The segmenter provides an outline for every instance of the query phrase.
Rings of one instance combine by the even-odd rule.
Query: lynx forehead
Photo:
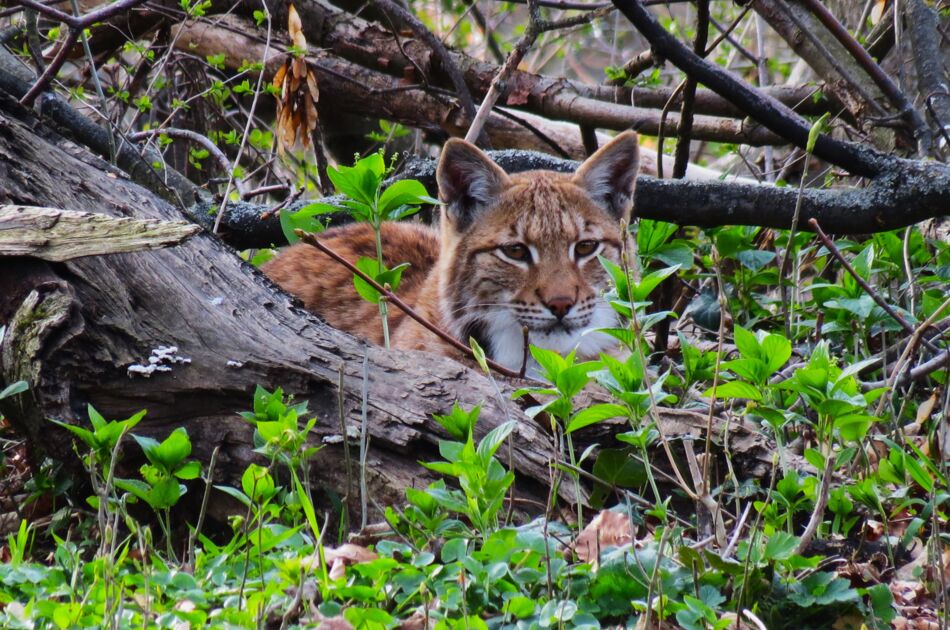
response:
[[[624,237],[620,222],[629,219],[638,164],[637,135],[629,131],[617,137],[584,162],[574,175],[537,171],[509,176],[473,145],[455,139],[446,143],[437,173],[443,207],[440,232],[412,224],[385,224],[382,245],[388,264],[410,262],[399,293],[421,313],[464,341],[473,336],[493,359],[515,370],[520,367],[524,355],[523,340],[527,329],[529,343],[562,352],[576,349],[580,357],[591,357],[613,345],[609,336],[594,331],[615,324],[615,314],[602,298],[609,279],[596,257],[618,260]],[[317,249],[295,245],[264,268],[281,286],[302,298],[306,306],[336,326],[380,342],[379,322],[375,307],[359,300],[345,271],[334,267]],[[392,340],[396,347],[455,352],[429,332],[400,313],[393,313]],[[365,226],[353,225],[326,232],[322,240],[350,259],[373,254],[373,233]]]

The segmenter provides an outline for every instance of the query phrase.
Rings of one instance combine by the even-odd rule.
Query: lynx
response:
[[[387,266],[410,262],[397,293],[419,313],[466,343],[473,336],[491,359],[517,371],[522,365],[524,327],[530,344],[564,353],[577,349],[578,358],[593,358],[614,345],[608,335],[594,331],[617,324],[615,313],[602,297],[609,280],[597,257],[618,261],[625,236],[620,223],[630,218],[639,159],[637,134],[625,131],[586,160],[573,175],[538,170],[509,176],[474,145],[454,138],[445,144],[436,173],[442,205],[439,229],[404,222],[383,224],[382,245]],[[353,288],[351,273],[309,245],[297,244],[263,267],[266,274],[333,326],[382,344],[378,307],[361,299]],[[393,307],[389,322],[393,347],[456,354],[456,350]],[[367,224],[354,224],[328,230],[319,238],[348,260],[375,255],[374,234]]]

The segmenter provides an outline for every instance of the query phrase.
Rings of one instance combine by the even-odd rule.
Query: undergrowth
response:
[[[946,628],[950,489],[946,451],[947,370],[922,343],[945,350],[949,313],[950,246],[911,230],[832,245],[914,330],[911,335],[839,266],[833,253],[809,234],[769,234],[775,249],[791,247],[794,274],[783,319],[777,257],[758,228],[732,227],[680,239],[674,226],[643,220],[635,230],[636,252],[627,252],[624,266],[602,261],[614,280],[607,298],[626,324],[610,331],[626,352],[587,362],[532,347],[541,382],[514,394],[532,397],[526,414],[550,425],[557,449],[548,506],[513,509],[515,476],[501,450],[517,425],[506,422],[475,438],[479,409],[455,408],[436,419],[451,437],[439,444],[439,459],[422,464],[442,479],[426,488],[406,490],[405,503],[385,508],[386,533],[369,544],[345,544],[326,527],[310,477],[322,454],[307,439],[316,418],[281,393],[258,388],[245,419],[253,425],[260,462],[245,470],[239,487],[207,487],[213,472],[191,459],[191,442],[182,428],[157,441],[133,433],[144,412],[123,420],[106,420],[90,406],[86,426],[56,422],[73,433],[92,485],[86,508],[72,508],[74,526],[41,530],[26,521],[6,540],[0,574],[0,624],[4,627],[306,627],[341,618],[356,628],[392,628],[410,620],[436,628],[555,627],[589,628],[667,623],[687,628],[763,627],[888,627],[913,607]],[[776,446],[771,472],[763,478],[739,478],[726,433],[710,434],[705,442],[666,433],[659,416],[666,405],[708,414],[711,429],[745,421]],[[649,345],[651,327],[678,314],[649,309],[654,290],[671,277],[693,290],[690,325],[679,316],[679,343],[658,362]],[[209,538],[201,529],[209,496],[221,491],[241,506],[228,536]],[[605,422],[625,425],[614,442],[578,451],[575,438],[587,427]],[[194,521],[177,524],[175,506],[188,491],[204,493],[201,512]],[[134,478],[119,478],[120,454],[132,451],[131,437],[146,461]],[[550,518],[562,496],[573,497],[573,521]],[[580,406],[580,394],[594,390],[607,402]],[[0,397],[19,395],[26,384],[14,383]]]

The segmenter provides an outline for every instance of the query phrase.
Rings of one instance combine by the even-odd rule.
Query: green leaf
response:
[[[744,250],[737,253],[736,258],[742,265],[753,272],[757,272],[761,270],[775,259],[776,254],[772,251],[766,251],[755,249]]]
[[[875,416],[859,414],[850,414],[839,417],[834,420],[834,426],[844,440],[852,442],[859,442],[865,437],[872,423],[878,420]]]
[[[606,403],[591,406],[573,415],[565,428],[565,432],[568,434],[583,428],[610,418],[619,417],[626,417],[628,414],[626,407],[616,404]]]
[[[398,289],[403,272],[410,267],[410,263],[406,262],[384,271],[375,277],[376,282],[385,288],[388,284],[389,289],[394,292]]]
[[[279,216],[281,229],[289,244],[299,243],[300,239],[294,231],[300,229],[306,232],[315,233],[322,232],[327,226],[316,217],[328,214],[344,212],[342,208],[318,202],[306,205],[296,211],[292,211],[286,208],[280,211]]]
[[[126,491],[141,500],[145,503],[151,505],[151,497],[149,496],[150,486],[144,482],[139,480],[125,479],[116,478],[114,482],[117,487]]]
[[[637,237],[638,253],[642,256],[649,257],[653,257],[657,250],[678,230],[679,226],[675,224],[666,222],[647,219],[640,219],[637,229]]]
[[[686,241],[678,241],[660,246],[653,252],[651,257],[660,261],[669,266],[678,266],[682,269],[688,270],[692,267],[694,262],[693,255],[693,250]]]
[[[873,299],[867,295],[863,295],[857,298],[842,298],[824,301],[824,306],[828,308],[842,309],[854,314],[862,321],[866,320],[871,313],[875,305]]]
[[[531,355],[544,371],[544,378],[554,383],[561,371],[565,368],[567,364],[564,358],[560,356],[557,352],[531,345],[530,350]]]
[[[740,354],[743,358],[762,359],[760,345],[754,334],[736,323],[734,330],[734,338],[735,344]]]
[[[177,503],[182,494],[182,487],[174,477],[170,477],[159,481],[149,490],[147,501],[152,508],[158,510],[170,508]]]
[[[354,286],[358,294],[365,300],[374,304],[378,304],[380,299],[380,293],[368,283],[359,276],[354,275],[353,280]],[[359,258],[355,266],[371,278],[375,279],[384,269],[380,267],[377,259],[363,256]]]
[[[907,471],[917,484],[928,493],[932,491],[935,484],[934,479],[922,465],[912,457],[905,457],[904,464]]]
[[[812,154],[816,143],[820,135],[824,131],[826,124],[830,117],[831,113],[826,111],[810,128],[806,145],[806,151],[808,154]]]
[[[894,603],[892,594],[887,584],[876,584],[868,588],[858,589],[859,593],[868,597],[871,609],[875,619],[881,623],[877,624],[878,629],[886,626],[897,617],[897,612],[894,607]]]
[[[629,301],[628,279],[621,266],[599,255],[598,259],[603,268],[607,271],[611,278],[612,284],[616,287],[616,291],[618,299],[624,301]]]
[[[29,386],[26,381],[20,380],[9,385],[0,392],[0,400],[16,395],[28,390]]]
[[[101,429],[108,423],[105,419],[91,404],[87,404],[87,414],[91,424],[95,430]]]
[[[773,333],[766,336],[761,343],[761,350],[764,360],[767,361],[769,372],[773,373],[780,369],[788,360],[791,356],[792,352],[792,347],[791,342],[782,335]]]
[[[490,431],[479,443],[477,450],[479,457],[485,462],[494,455],[497,450],[517,426],[517,421],[507,421]]]
[[[509,599],[505,604],[503,610],[506,614],[510,614],[519,619],[523,619],[534,615],[537,605],[534,599],[520,595],[516,595]]]
[[[50,421],[67,430],[72,433],[86,444],[87,447],[93,450],[97,449],[99,445],[92,432],[84,428],[51,418]]]
[[[792,556],[800,541],[799,538],[783,531],[776,531],[769,539],[764,548],[764,557],[768,560],[786,560]]]
[[[270,473],[265,467],[251,463],[246,469],[242,476],[242,488],[245,494],[253,501],[259,504],[272,497],[276,491],[274,480]]]
[[[748,383],[741,381],[731,381],[718,385],[715,389],[711,387],[705,391],[703,395],[709,397],[715,396],[716,399],[746,399],[758,401],[762,399],[762,395],[758,388]]]
[[[192,444],[184,427],[178,427],[161,443],[148,449],[143,446],[143,450],[150,462],[170,472],[174,471],[192,451]],[[141,445],[140,436],[133,436]]]
[[[580,392],[589,381],[588,373],[600,366],[597,362],[586,362],[580,364],[567,367],[558,374],[555,384],[564,397],[569,398]]]
[[[374,153],[357,161],[353,167],[340,166],[328,168],[327,172],[337,191],[355,200],[371,206],[375,204],[376,196],[386,169],[384,159],[380,153]]]
[[[474,337],[469,337],[469,345],[472,350],[475,359],[481,369],[487,374],[490,373],[485,353],[483,349]]]
[[[651,292],[664,280],[679,270],[679,265],[674,265],[650,273],[644,276],[640,282],[630,288],[630,300],[636,302],[644,302]]]
[[[465,441],[472,432],[480,412],[481,407],[478,404],[469,411],[463,410],[456,400],[449,414],[443,415],[434,414],[433,418],[454,438],[461,441]]]
[[[201,472],[201,463],[195,460],[192,460],[179,467],[174,473],[177,478],[185,480],[197,479]]]
[[[764,384],[769,375],[769,366],[763,361],[757,358],[743,358],[721,362],[722,369],[728,370],[740,377],[755,384]]]
[[[438,200],[431,198],[422,183],[417,180],[410,179],[395,182],[384,191],[379,200],[378,205],[380,213],[385,215],[401,206],[408,204],[418,205],[422,203],[439,204]]]
[[[646,468],[642,462],[630,456],[628,449],[603,449],[594,462],[592,471],[595,477],[612,486],[628,488],[637,488],[642,486],[647,480]]]

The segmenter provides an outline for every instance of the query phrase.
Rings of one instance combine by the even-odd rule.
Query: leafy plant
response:
[[[419,206],[423,204],[439,204],[438,200],[429,197],[423,185],[419,181],[410,179],[400,180],[383,189],[384,178],[389,172],[382,154],[374,153],[359,160],[352,167],[342,166],[328,169],[328,174],[338,193],[346,196],[339,207],[320,202],[307,205],[294,213],[281,213],[281,226],[290,243],[299,240],[294,233],[295,228],[309,231],[321,231],[324,227],[316,217],[342,211],[354,220],[369,223],[375,233],[376,258],[362,257],[354,264],[382,286],[397,290],[403,272],[409,265],[405,263],[389,268],[384,262],[381,235],[383,222],[401,220],[419,211]],[[357,291],[365,300],[379,305],[383,329],[384,345],[389,348],[388,306],[377,291],[360,278],[354,276],[354,284]]]

